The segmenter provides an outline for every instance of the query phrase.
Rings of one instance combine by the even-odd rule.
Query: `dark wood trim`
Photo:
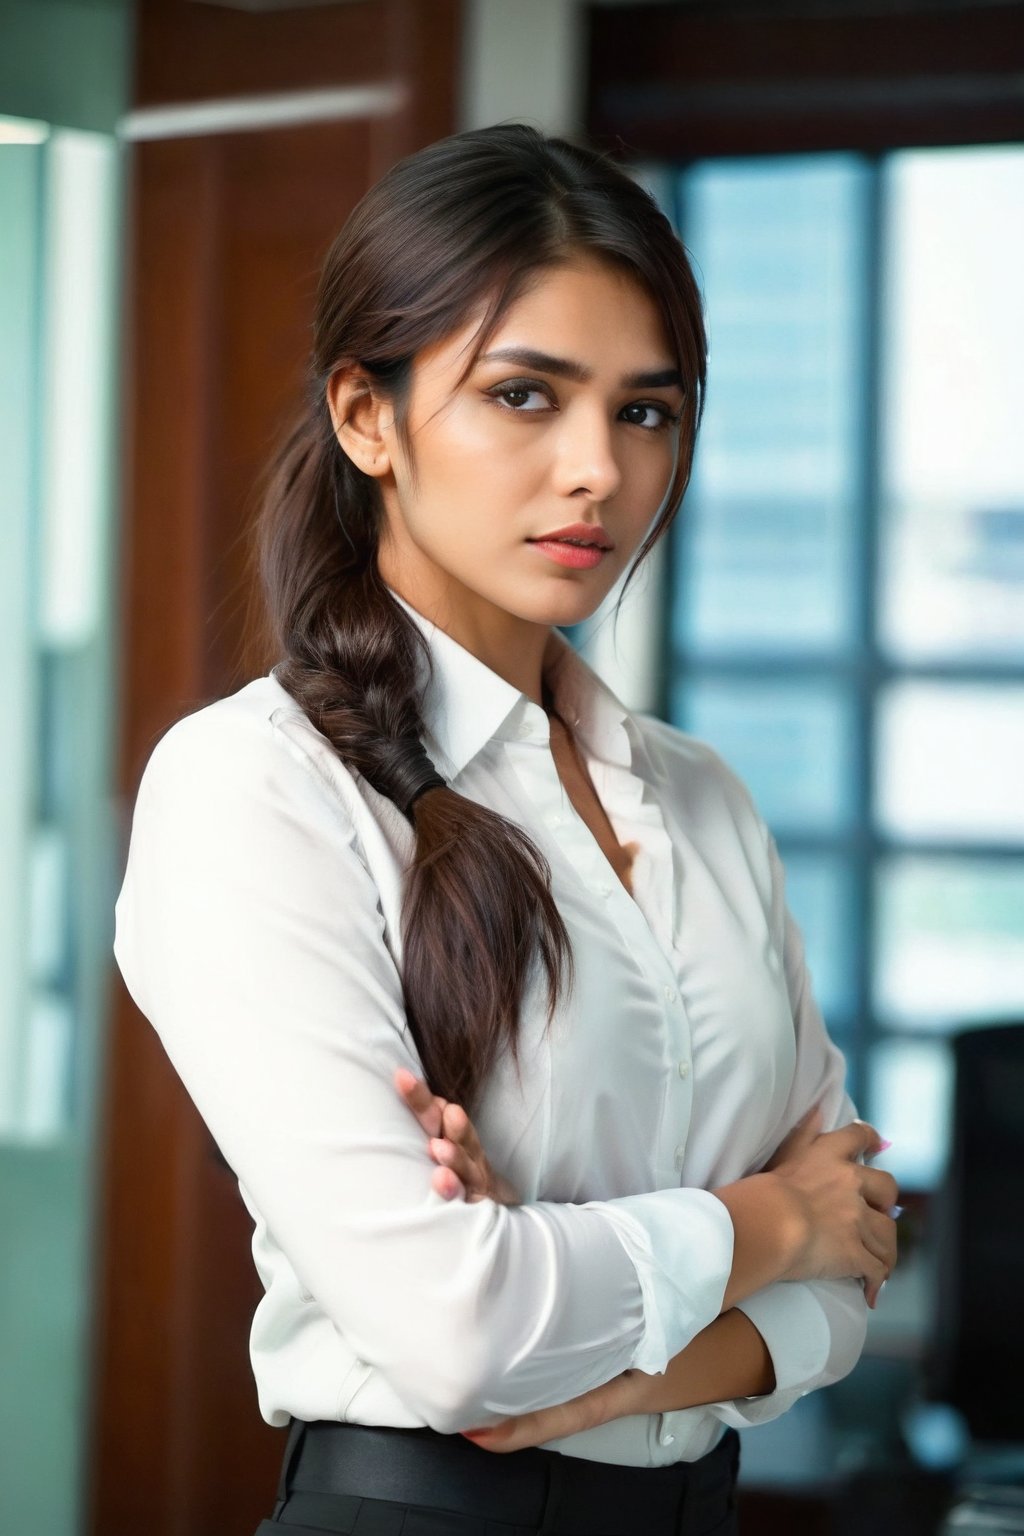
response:
[[[1024,4],[890,7],[865,3],[858,9],[780,5],[771,10],[723,1],[715,6],[590,5],[587,15],[587,130],[594,143],[621,155],[687,161],[698,157],[843,149],[878,151],[903,146],[1014,141],[1024,137]]]

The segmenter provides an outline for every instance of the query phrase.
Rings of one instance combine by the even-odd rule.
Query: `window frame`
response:
[[[664,662],[659,679],[657,713],[672,721],[674,692],[689,678],[748,682],[803,679],[834,685],[851,705],[853,762],[851,774],[852,803],[847,829],[830,832],[779,830],[776,838],[784,867],[794,855],[830,855],[843,861],[849,876],[851,934],[848,970],[853,990],[849,1018],[827,1021],[847,1056],[849,1092],[870,1118],[871,1064],[876,1047],[891,1041],[948,1042],[952,1029],[918,1029],[880,1017],[875,1001],[879,964],[879,883],[887,861],[902,858],[999,862],[1024,858],[1024,843],[892,835],[879,822],[876,786],[879,704],[887,688],[902,681],[1024,687],[1024,656],[934,661],[894,658],[882,648],[880,601],[883,525],[881,474],[883,255],[887,229],[886,168],[891,158],[907,149],[944,146],[896,146],[881,152],[851,152],[867,171],[862,267],[865,290],[862,309],[867,329],[861,359],[865,377],[864,399],[854,451],[857,468],[849,547],[856,589],[850,638],[833,652],[816,655],[759,648],[730,650],[728,655],[706,655],[685,646],[673,621],[673,609],[694,560],[694,540],[685,502],[672,527],[660,627]],[[685,244],[687,178],[702,163],[755,158],[738,154],[653,162],[640,168],[640,177],[656,194]],[[812,152],[803,147],[763,157],[772,160],[808,157]],[[989,1020],[964,1020],[964,1028]]]

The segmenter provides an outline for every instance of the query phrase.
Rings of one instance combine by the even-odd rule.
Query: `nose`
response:
[[[564,412],[560,426],[555,476],[557,491],[563,495],[586,495],[597,501],[605,501],[617,491],[623,476],[614,452],[612,426],[602,410],[568,409]]]

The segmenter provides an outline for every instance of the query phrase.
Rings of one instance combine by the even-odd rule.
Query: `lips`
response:
[[[588,571],[596,568],[604,561],[604,556],[614,548],[614,543],[600,525],[578,522],[528,540],[542,557],[563,568],[579,571]]]
[[[536,543],[565,543],[583,547],[591,547],[606,551],[614,548],[613,542],[603,528],[598,525],[589,525],[577,523],[537,537],[528,541]]]

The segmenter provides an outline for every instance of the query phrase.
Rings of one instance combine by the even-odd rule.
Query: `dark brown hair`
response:
[[[463,377],[531,276],[580,252],[593,253],[631,275],[654,298],[686,386],[677,466],[662,509],[638,554],[631,575],[674,517],[687,483],[703,401],[706,349],[701,300],[683,248],[653,198],[607,157],[523,125],[510,123],[442,139],[394,166],[359,202],[328,253],[317,296],[308,407],[271,467],[257,531],[259,561],[278,678],[349,768],[407,813],[415,831],[415,854],[406,873],[402,913],[402,980],[409,1024],[431,1089],[472,1109],[487,1071],[503,1047],[517,1060],[517,1019],[533,964],[546,971],[549,1022],[562,986],[573,977],[571,943],[550,891],[550,868],[523,829],[439,781],[421,742],[421,666],[431,664],[426,641],[379,576],[376,556],[383,509],[376,481],[358,469],[335,438],[326,398],[327,383],[338,368],[355,364],[393,402],[397,430],[406,449],[409,386],[417,353],[449,336],[481,309],[484,317]]]

